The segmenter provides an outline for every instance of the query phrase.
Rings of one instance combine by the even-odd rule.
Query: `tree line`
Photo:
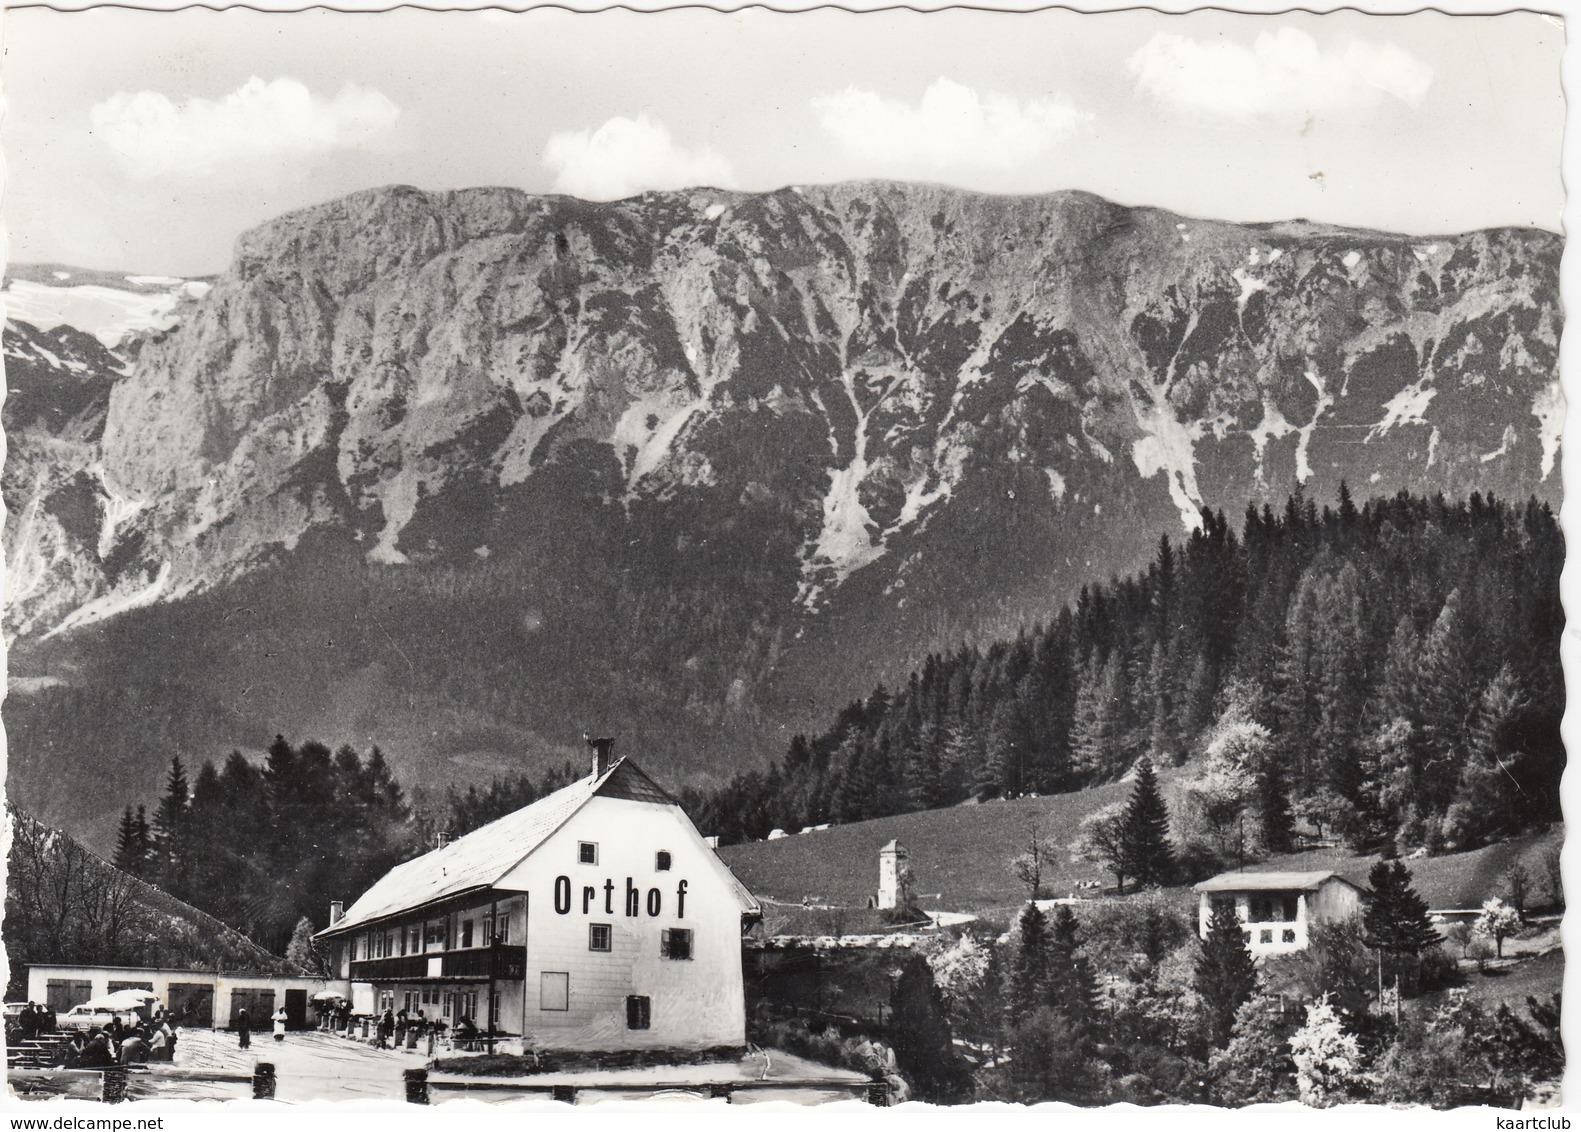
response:
[[[1089,587],[1051,620],[1006,640],[929,655],[898,689],[882,686],[843,709],[820,736],[799,735],[769,768],[741,773],[715,791],[689,791],[684,798],[699,827],[729,843],[828,822],[847,822],[983,799],[1074,790],[1122,778],[1145,756],[1160,768],[1200,759],[1207,778],[1193,803],[1189,851],[1226,857],[1233,838],[1253,837],[1268,850],[1286,848],[1297,823],[1366,851],[1470,848],[1559,817],[1558,781],[1563,768],[1559,577],[1564,546],[1552,509],[1534,499],[1521,506],[1477,494],[1459,502],[1402,494],[1357,506],[1344,485],[1332,506],[1293,494],[1281,509],[1248,507],[1238,535],[1222,513],[1204,509],[1199,528],[1178,544],[1165,536],[1145,572]]]
[[[311,739],[296,746],[278,735],[260,765],[235,751],[218,767],[206,761],[193,780],[179,756],[172,759],[164,790],[150,819],[145,804],[123,809],[114,864],[125,873],[149,881],[280,954],[295,939],[294,951],[304,955],[310,928],[326,926],[330,900],[352,901],[394,865],[522,807],[576,777],[569,763],[536,782],[527,776],[494,780],[485,787],[449,788],[442,800],[410,799],[377,746],[365,758],[348,745],[334,751]]]

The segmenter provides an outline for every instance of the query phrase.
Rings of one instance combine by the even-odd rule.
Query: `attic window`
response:
[[[656,858],[656,871],[668,871],[671,869],[672,859],[670,851],[657,851]]]
[[[598,861],[598,847],[596,843],[586,842],[578,842],[578,863],[596,865]]]

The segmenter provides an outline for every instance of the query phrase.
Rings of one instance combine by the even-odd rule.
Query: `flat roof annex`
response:
[[[1236,872],[1220,874],[1193,886],[1193,891],[1200,893],[1290,891],[1313,891],[1330,880],[1336,880],[1365,893],[1366,889],[1333,870],[1303,872]]]
[[[603,796],[679,807],[678,803],[628,758],[621,758],[602,775],[583,778],[432,851],[394,867],[357,899],[337,923],[317,933],[319,938],[334,936],[469,892],[489,890],[548,839],[594,797]],[[747,910],[756,910],[758,903],[722,861],[714,860],[729,878]]]

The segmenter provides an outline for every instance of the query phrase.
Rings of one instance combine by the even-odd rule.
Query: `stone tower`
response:
[[[880,873],[877,903],[879,909],[892,909],[909,907],[911,903],[910,885],[911,879],[908,850],[896,840],[892,840],[880,850]]]

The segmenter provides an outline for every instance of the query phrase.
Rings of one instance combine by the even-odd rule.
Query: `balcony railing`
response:
[[[490,978],[516,980],[524,978],[526,947],[496,944],[491,947],[460,949],[440,952],[355,961],[350,964],[350,978],[355,981],[375,982],[418,981],[433,978],[485,980]]]

